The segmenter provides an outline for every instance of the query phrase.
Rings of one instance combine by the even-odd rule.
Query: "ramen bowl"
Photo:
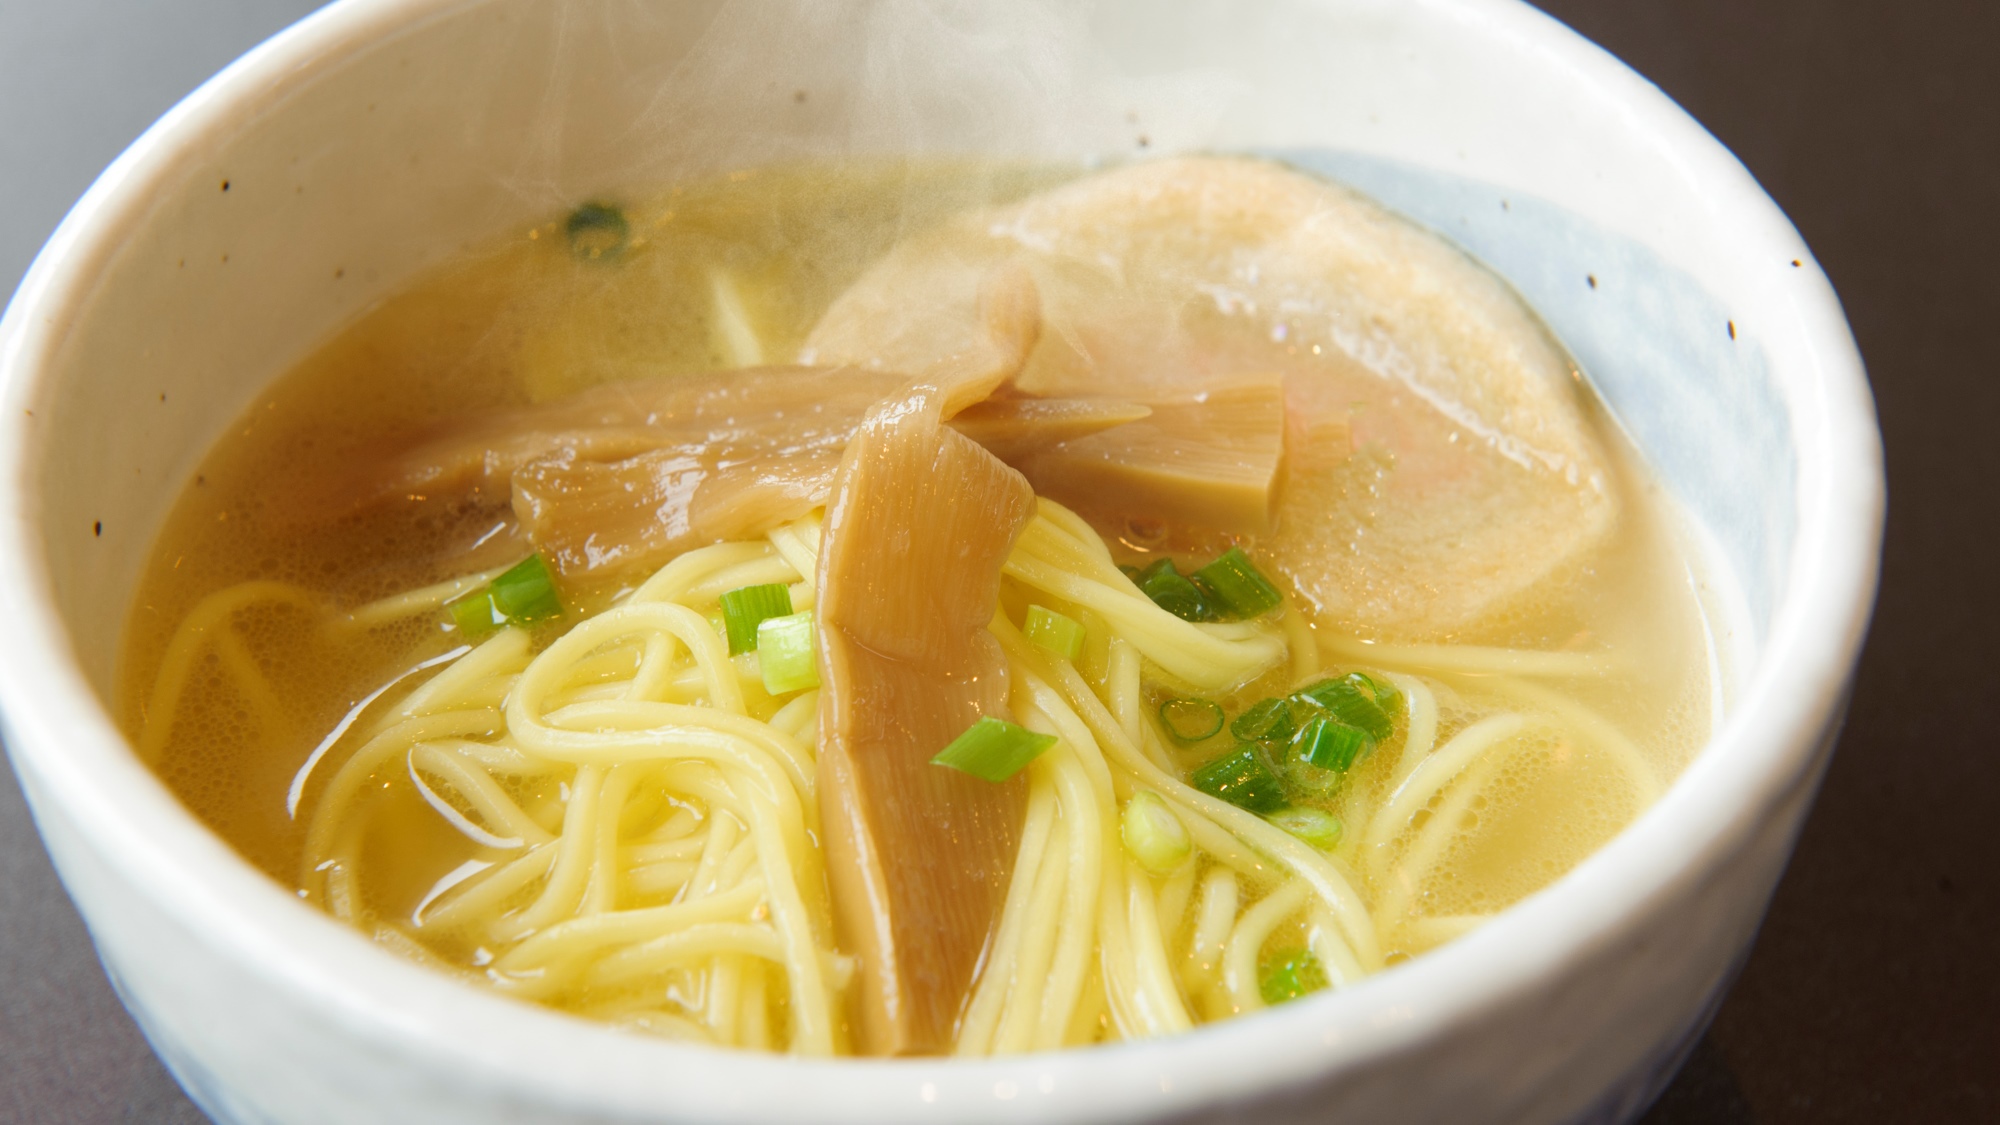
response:
[[[171,111],[103,174],[42,252],[0,324],[0,612],[12,627],[0,661],[6,739],[47,846],[126,1005],[189,1094],[219,1121],[857,1122],[1322,1120],[1620,1122],[1641,1113],[1700,1033],[1746,954],[1827,761],[1875,587],[1883,498],[1878,438],[1862,366],[1832,290],[1786,219],[1733,157],[1657,90],[1551,19],[1509,0],[1275,0],[1257,5],[1112,0],[1092,6],[423,0],[342,0],[249,54]],[[1457,241],[1509,279],[1569,345],[1701,545],[1719,718],[1712,740],[1658,803],[1573,871],[1461,940],[1346,989],[1169,1039],[991,1060],[810,1061],[670,1045],[486,994],[396,957],[267,880],[185,810],[135,756],[112,716],[119,642],[152,540],[201,456],[268,382],[371,303],[485,235],[599,194],[782,162],[975,154],[1048,162],[1115,161],[1189,150],[1264,153],[1344,180]]]

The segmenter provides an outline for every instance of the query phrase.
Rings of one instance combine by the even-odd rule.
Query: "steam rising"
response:
[[[523,3],[506,39],[491,46],[505,55],[495,72],[513,76],[493,94],[497,120],[532,120],[515,162],[501,172],[519,198],[542,211],[572,205],[588,194],[650,192],[664,185],[746,168],[861,159],[925,161],[971,156],[1007,163],[1096,162],[1204,146],[1240,83],[1213,71],[1130,74],[1104,54],[1103,37],[1091,34],[1095,6],[1046,2],[998,3],[892,0],[853,4],[732,0],[718,4],[608,3]]]

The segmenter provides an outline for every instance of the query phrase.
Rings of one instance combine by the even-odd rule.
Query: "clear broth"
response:
[[[137,740],[166,647],[186,613],[208,594],[254,578],[296,584],[348,607],[516,558],[526,549],[506,532],[506,499],[443,506],[420,499],[330,521],[301,511],[279,483],[460,413],[553,399],[601,381],[730,367],[732,344],[712,313],[716,275],[730,278],[771,362],[787,362],[828,303],[900,236],[971,205],[1015,198],[1068,177],[1063,172],[894,167],[745,172],[625,208],[630,238],[622,254],[594,259],[573,249],[560,218],[518,231],[425,277],[373,308],[272,385],[206,459],[166,523],[136,599],[121,664],[124,725]],[[369,692],[454,643],[435,621],[415,621],[334,644],[300,611],[267,607],[239,617],[241,645],[270,688],[268,699],[233,686],[213,658],[202,663],[154,768],[181,800],[252,863],[286,886],[295,886],[307,812],[289,813],[286,793],[313,749]],[[1624,515],[1603,549],[1451,640],[1538,649],[1585,647],[1611,652],[1622,674],[1564,689],[1627,733],[1662,780],[1674,777],[1708,734],[1712,676],[1692,570],[1664,497],[1595,403]],[[1546,885],[1610,838],[1639,811],[1600,753],[1515,754],[1418,898],[1426,916],[1493,912]],[[376,887],[368,911],[403,920],[476,850],[413,797],[384,813],[392,826],[372,846],[393,850],[406,877]],[[1383,799],[1394,753],[1378,753],[1352,776],[1349,798]],[[1439,696],[1446,718],[1479,704],[1480,676],[1456,677]],[[1207,743],[1181,752],[1189,769],[1221,748]],[[1259,682],[1241,693],[1252,701],[1274,685]],[[584,591],[598,605],[615,590]]]

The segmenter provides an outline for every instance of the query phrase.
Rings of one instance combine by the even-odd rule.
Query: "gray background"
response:
[[[1710,1032],[1645,1124],[2000,1121],[2000,774],[1993,681],[2000,586],[1994,582],[2000,399],[2000,93],[2000,3],[1976,0],[1546,0],[1541,5],[1650,76],[1732,148],[1794,219],[1841,292],[1872,374],[1887,445],[1892,497],[1882,593],[1842,746],[1748,966]],[[299,0],[0,0],[0,293],[10,292],[40,244],[99,170],[172,103],[238,54],[316,6]],[[11,772],[0,770],[0,1122],[201,1121],[121,1012],[37,840]]]

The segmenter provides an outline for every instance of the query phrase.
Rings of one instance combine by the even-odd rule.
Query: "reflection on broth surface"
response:
[[[978,166],[753,170],[635,204],[591,202],[436,271],[371,311],[275,384],[210,455],[163,531],[129,628],[123,678],[129,728],[142,754],[187,804],[265,872],[394,950],[497,990],[677,1039],[818,1054],[991,1054],[1164,1034],[1342,985],[1453,939],[1564,873],[1652,802],[1708,733],[1710,681],[1688,569],[1663,503],[1561,351],[1509,289],[1446,244],[1343,189],[1260,161],[1192,157],[1083,175]]]

